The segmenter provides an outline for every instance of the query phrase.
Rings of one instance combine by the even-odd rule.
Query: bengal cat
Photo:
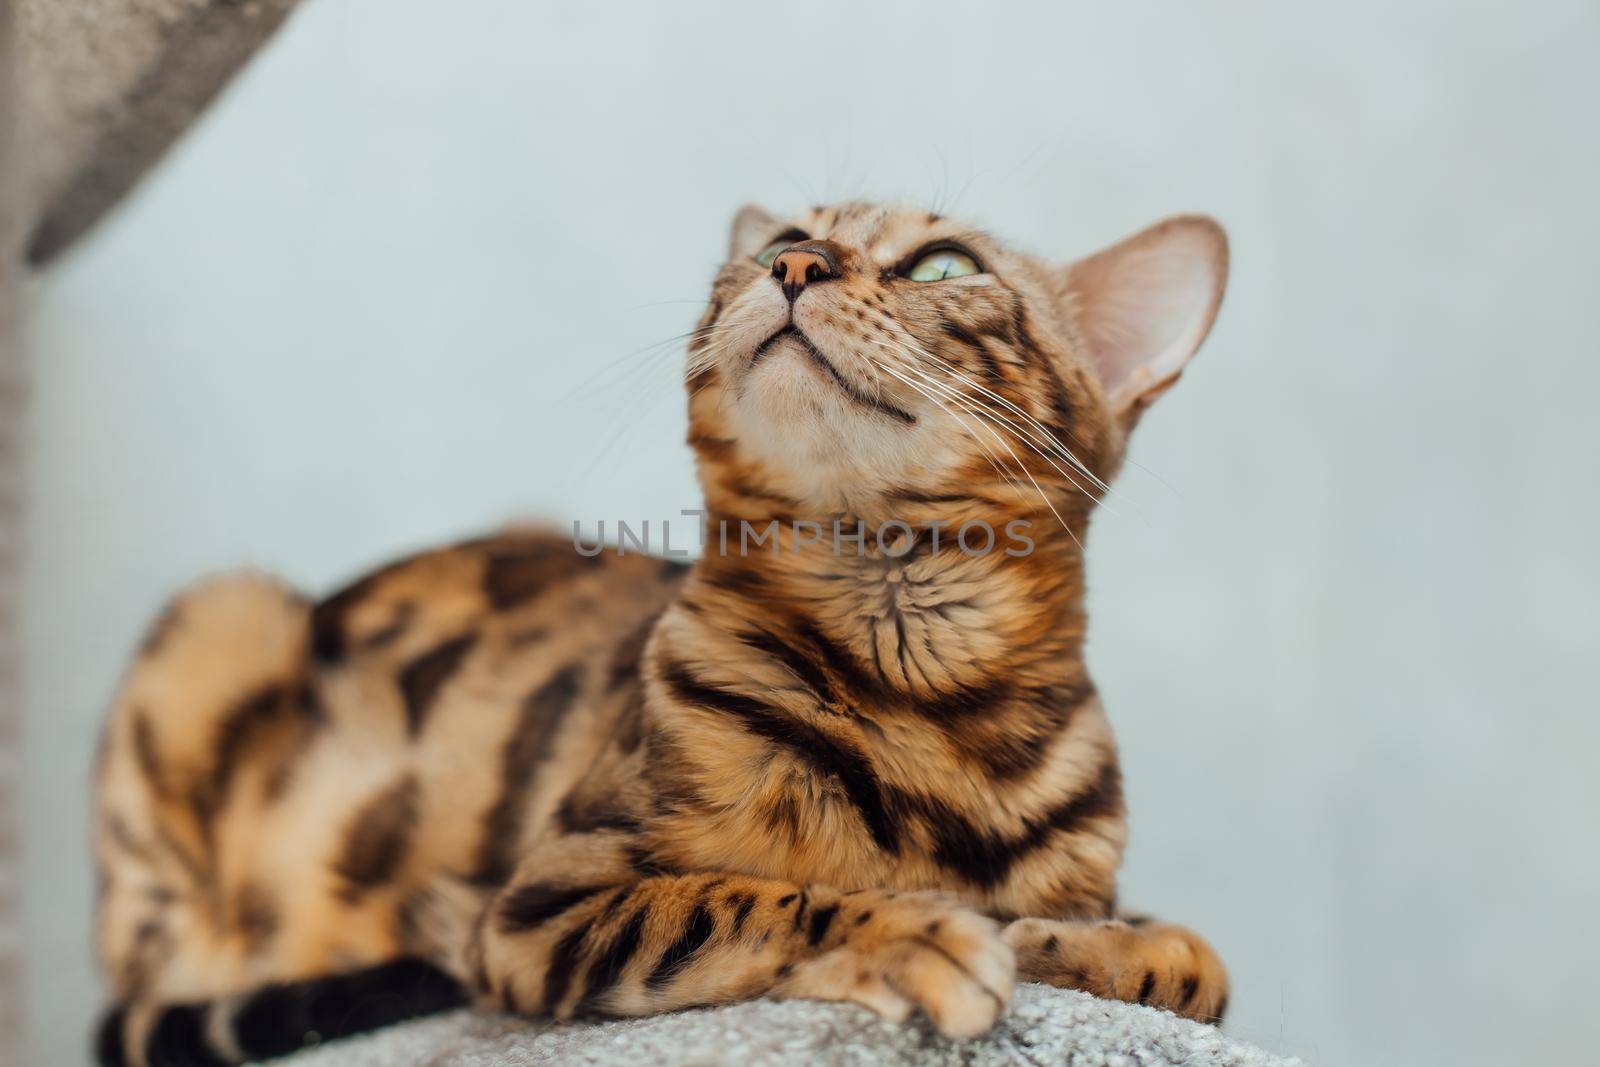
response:
[[[1145,406],[1172,384],[1211,326],[1227,276],[1226,238],[1209,218],[1174,217],[1070,266],[1050,265],[955,221],[922,211],[850,202],[783,219],[745,208],[688,353],[689,435],[704,493],[707,546],[692,566],[610,549],[593,555],[564,533],[510,532],[398,561],[318,603],[259,573],[216,577],[177,597],[146,637],[111,712],[98,773],[99,950],[117,1003],[98,1039],[102,1063],[232,1064],[466,1002],[533,1016],[640,1015],[769,995],[855,1002],[894,1020],[921,1010],[948,1036],[980,1035],[997,1020],[1019,977],[1219,1020],[1229,984],[1215,952],[1186,928],[1116,913],[1115,878],[1126,830],[1113,735],[1084,664],[1084,542],[1090,517]]]

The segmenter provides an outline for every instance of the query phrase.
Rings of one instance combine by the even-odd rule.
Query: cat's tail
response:
[[[256,990],[208,1002],[156,1006],[122,1005],[107,1013],[98,1030],[95,1053],[101,1067],[220,1067],[282,1056],[320,1042],[358,1034],[409,1019],[465,1006],[469,995],[458,980],[428,960],[407,957],[361,970],[302,981],[267,985]]]

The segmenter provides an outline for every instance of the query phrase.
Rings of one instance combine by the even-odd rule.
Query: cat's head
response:
[[[766,500],[779,510],[883,514],[895,501],[968,497],[1019,513],[1038,511],[1042,500],[1061,513],[1085,515],[1120,461],[1128,434],[1149,402],[1173,384],[1208,332],[1223,294],[1228,260],[1226,237],[1215,221],[1194,215],[1168,219],[1087,258],[1057,265],[1008,248],[979,230],[925,211],[850,202],[782,218],[749,206],[733,222],[729,254],[689,349],[690,433],[711,505],[756,510]]]

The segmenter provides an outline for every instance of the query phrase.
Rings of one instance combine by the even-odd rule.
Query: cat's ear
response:
[[[733,220],[730,233],[728,260],[756,256],[776,234],[780,227],[780,220],[766,209],[754,204],[747,204],[738,211]]]
[[[1212,328],[1226,285],[1229,257],[1227,237],[1221,226],[1208,216],[1186,215],[1169,218],[1065,268],[1063,283],[1082,335],[1116,416],[1135,419],[1142,409],[1173,384]]]

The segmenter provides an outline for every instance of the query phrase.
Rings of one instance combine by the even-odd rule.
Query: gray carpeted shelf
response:
[[[818,1065],[822,1067],[999,1067],[1003,1065],[1064,1065],[1090,1067],[1291,1067],[1302,1061],[1280,1058],[1227,1036],[1224,1032],[1146,1007],[1100,1000],[1083,993],[1030,984],[1019,987],[1009,1010],[992,1032],[981,1038],[956,1043],[940,1036],[925,1023],[891,1024],[858,1007],[807,1001],[759,1001],[635,1020],[574,1024],[552,1024],[460,1011],[311,1049],[279,1062],[288,1067],[518,1067],[537,1064],[614,1065],[643,1064],[653,1067],[778,1067],[782,1065]]]

